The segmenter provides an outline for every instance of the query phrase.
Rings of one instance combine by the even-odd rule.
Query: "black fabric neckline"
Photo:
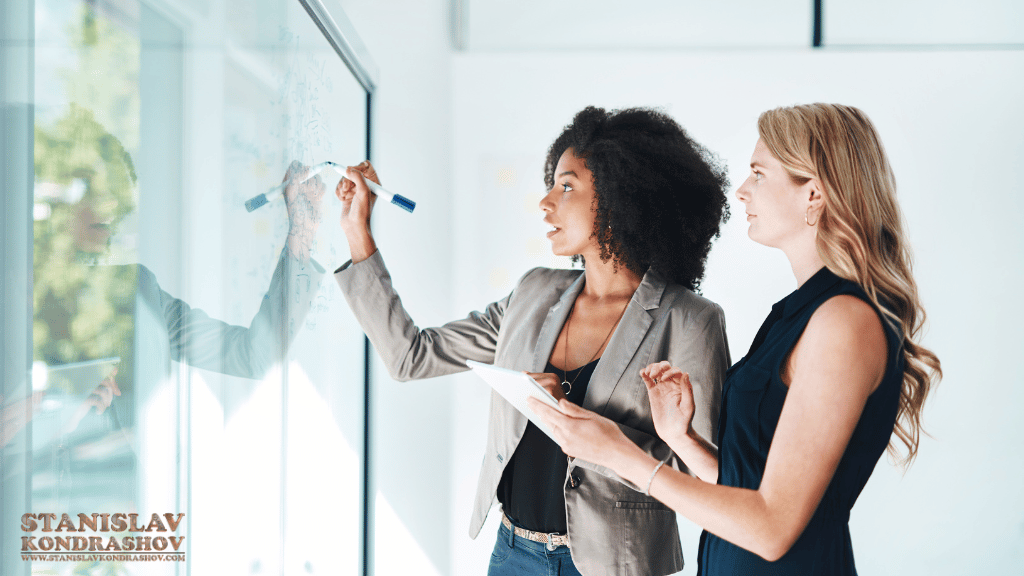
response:
[[[783,312],[785,317],[792,316],[830,288],[842,280],[842,279],[826,267],[823,267],[810,278],[801,286],[778,303],[784,306]]]
[[[557,371],[567,375],[572,374],[577,374],[589,367],[598,363],[602,358],[598,358],[588,363],[575,369],[566,371],[556,367],[549,361],[549,365]]]
[[[506,465],[497,489],[497,495],[507,516],[518,525],[534,531],[550,533],[565,533],[567,529],[565,504],[566,458],[560,447],[530,421],[512,456]],[[600,358],[565,373],[548,362],[543,371],[574,383],[566,396],[568,401],[580,406],[584,403],[591,378]]]

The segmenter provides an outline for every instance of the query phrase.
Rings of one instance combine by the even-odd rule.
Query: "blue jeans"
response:
[[[501,523],[496,544],[491,556],[488,572],[488,576],[581,576],[574,564],[568,547],[561,546],[550,552],[546,544],[532,541],[516,535]]]

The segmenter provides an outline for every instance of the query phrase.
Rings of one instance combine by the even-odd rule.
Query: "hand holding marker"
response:
[[[379,185],[369,179],[365,179],[366,184],[372,192],[380,198],[411,213],[415,209],[416,203],[408,198],[389,192]],[[246,210],[250,212],[282,196],[286,187],[291,184],[293,180],[289,180],[251,199],[245,203]],[[302,180],[297,183],[302,183],[318,174],[327,167],[334,167],[340,174],[344,169],[336,163],[328,161],[313,166]]]

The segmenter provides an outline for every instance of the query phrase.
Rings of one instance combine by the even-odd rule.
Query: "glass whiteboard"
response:
[[[14,574],[354,574],[362,571],[365,340],[330,274],[349,252],[338,224],[340,209],[332,194],[340,176],[329,169],[320,174],[326,192],[310,258],[286,244],[291,225],[283,199],[248,213],[245,201],[281,183],[291,162],[355,164],[368,156],[368,93],[306,8],[320,3],[289,0],[37,0],[23,3],[33,11],[32,246],[31,376],[17,391],[5,384],[4,410],[31,417],[4,439],[5,497],[17,478],[25,487],[22,508],[4,507],[5,538],[3,572]]]

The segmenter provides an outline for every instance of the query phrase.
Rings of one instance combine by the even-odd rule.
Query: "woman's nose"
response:
[[[740,201],[744,203],[749,202],[749,193],[747,189],[749,178],[735,191],[735,197]]]
[[[554,208],[554,203],[551,198],[551,195],[554,190],[554,188],[542,197],[539,203],[539,207],[546,213],[552,212]]]

